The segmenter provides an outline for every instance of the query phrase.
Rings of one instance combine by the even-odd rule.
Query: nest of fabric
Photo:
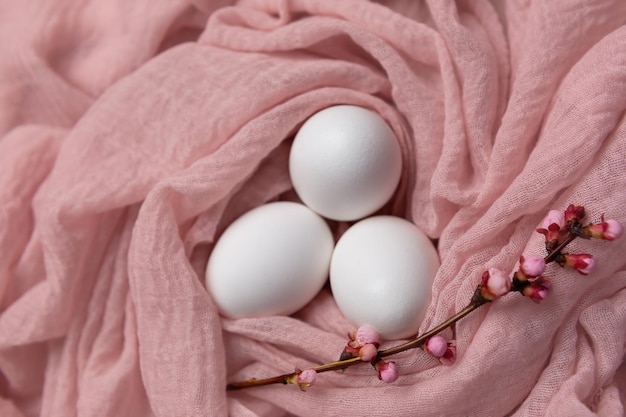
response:
[[[353,104],[375,110],[386,120],[402,144],[404,173],[397,192],[382,212],[408,218],[437,243],[441,264],[421,332],[430,329],[465,306],[488,266],[512,271],[521,254],[544,254],[543,237],[534,231],[549,208],[564,209],[570,202],[584,205],[593,222],[603,213],[626,224],[626,4],[622,1],[506,1],[500,16],[488,1],[364,1],[274,0],[150,2],[45,0],[36,7],[22,2],[6,2],[0,14],[0,257],[0,413],[4,416],[334,416],[338,415],[449,416],[613,416],[623,414],[626,368],[622,366],[626,336],[626,241],[574,241],[572,249],[593,253],[599,267],[588,277],[555,267],[546,272],[555,293],[540,306],[519,295],[504,298],[462,320],[453,328],[459,358],[450,368],[418,350],[398,355],[399,380],[390,386],[380,382],[368,364],[322,375],[306,393],[283,385],[226,393],[227,381],[272,375],[336,360],[353,328],[341,315],[327,287],[295,316],[231,320],[220,317],[204,286],[204,267],[218,235],[241,214],[268,201],[296,199],[288,175],[288,152],[294,133],[311,114],[334,104]],[[348,225],[335,222],[333,229],[338,236]]]

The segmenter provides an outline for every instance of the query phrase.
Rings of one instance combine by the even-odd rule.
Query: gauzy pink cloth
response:
[[[584,204],[592,222],[603,213],[626,224],[626,1],[512,0],[494,7],[487,1],[246,0],[242,1],[60,0],[4,1],[0,5],[0,410],[2,416],[467,416],[620,416],[624,412],[626,315],[626,237],[613,242],[575,240],[570,251],[594,254],[598,269],[588,277],[550,264],[545,275],[554,283],[553,297],[540,305],[514,293],[471,314],[443,335],[458,340],[458,360],[446,367],[419,349],[395,356],[400,375],[396,383],[384,384],[366,363],[341,372],[324,372],[307,392],[280,385],[226,393],[225,383],[254,377],[261,378],[336,360],[353,328],[341,315],[327,287],[295,316],[229,320],[221,318],[204,286],[204,268],[216,238],[240,214],[267,201],[295,198],[286,169],[290,142],[301,123],[318,110],[342,102],[379,111],[398,135],[404,154],[403,178],[393,201],[380,212],[407,217],[438,242],[441,264],[421,332],[428,330],[465,306],[488,266],[512,272],[521,254],[544,254],[543,237],[534,231],[548,209]],[[338,236],[347,224],[332,224]]]

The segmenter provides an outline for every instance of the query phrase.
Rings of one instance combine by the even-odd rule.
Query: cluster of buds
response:
[[[378,351],[380,338],[379,333],[371,326],[365,325],[360,327],[352,333],[348,334],[349,340],[340,356],[340,361],[359,357],[364,362],[370,362],[378,372],[378,378],[385,382],[394,382],[397,378],[398,374],[395,362],[387,362],[378,356]]]
[[[546,259],[542,257],[534,255],[520,257],[519,268],[511,278],[504,272],[496,268],[491,268],[483,273],[482,279],[474,297],[474,301],[479,304],[492,301],[506,294],[511,291],[518,291],[523,295],[528,297],[535,302],[539,303],[547,298],[552,288],[550,281],[546,278],[542,276],[546,267]]]
[[[349,341],[340,356],[340,360],[344,360],[359,357],[362,361],[371,362],[377,357],[380,338],[379,334],[372,326],[364,325],[348,335]]]
[[[578,205],[570,204],[563,214],[553,209],[544,220],[541,228],[537,229],[537,232],[544,233],[546,225],[549,229],[558,231],[558,239],[549,241],[546,233],[546,247],[550,256],[561,266],[574,269],[581,274],[586,275],[592,272],[595,267],[595,262],[592,255],[584,253],[580,254],[564,253],[556,250],[560,245],[574,237],[580,237],[585,239],[589,239],[593,238],[611,241],[620,237],[623,233],[623,227],[619,222],[613,219],[606,220],[603,214],[600,223],[583,224],[586,215],[584,207]]]
[[[360,326],[356,331],[349,334],[349,340],[341,355],[340,360],[346,360],[355,358],[359,358],[365,362],[370,362],[376,370],[381,381],[389,383],[394,382],[398,376],[398,372],[396,363],[392,361],[387,362],[380,357],[378,349],[380,337],[377,331],[372,327],[368,325]],[[423,350],[435,357],[444,365],[453,365],[456,359],[456,341],[453,340],[449,342],[441,336],[436,335],[427,339],[422,346]]]
[[[544,258],[533,255],[526,258],[523,256],[520,257],[520,268],[514,273],[512,285],[513,289],[528,297],[535,302],[539,303],[547,298],[552,289],[552,286],[549,280],[541,275],[545,270],[546,263]]]
[[[575,238],[613,240],[619,238],[623,233],[623,226],[617,221],[612,219],[606,220],[602,214],[600,223],[583,224],[586,215],[584,207],[572,204],[563,212],[552,210],[546,215],[537,231],[545,236],[545,246],[548,254],[545,258],[533,255],[527,257],[521,256],[519,269],[515,271],[511,279],[502,271],[495,268],[491,268],[483,274],[481,283],[474,296],[474,302],[480,304],[494,300],[512,291],[516,291],[536,302],[541,302],[547,298],[552,288],[550,281],[542,275],[548,262],[554,261],[563,267],[571,268],[584,275],[591,273],[595,267],[595,262],[592,255],[584,253],[580,254],[566,253],[562,252],[565,246]]]

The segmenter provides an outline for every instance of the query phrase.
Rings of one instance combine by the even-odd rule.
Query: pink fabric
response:
[[[4,1],[0,5],[0,416],[334,416],[338,415],[449,416],[622,416],[626,370],[623,364],[626,333],[626,241],[575,241],[571,249],[594,253],[599,268],[587,278],[550,264],[546,274],[554,283],[554,297],[540,305],[514,294],[471,315],[456,325],[458,361],[449,368],[419,350],[396,357],[400,378],[390,386],[380,382],[369,365],[321,375],[305,394],[295,387],[274,386],[226,394],[226,381],[268,376],[337,359],[352,328],[339,313],[327,289],[294,317],[230,320],[220,319],[203,283],[203,270],[216,236],[240,214],[271,199],[294,199],[287,173],[288,142],[301,123],[315,111],[338,102],[374,108],[387,120],[403,143],[404,177],[394,201],[382,211],[408,217],[437,241],[442,262],[422,331],[430,328],[466,305],[485,268],[513,269],[521,253],[542,255],[542,237],[533,231],[547,211],[574,202],[585,205],[593,221],[603,213],[626,224],[626,1],[508,1],[499,16],[490,3],[482,1],[243,0],[234,6],[228,1],[70,0]],[[338,234],[347,225],[333,225]]]

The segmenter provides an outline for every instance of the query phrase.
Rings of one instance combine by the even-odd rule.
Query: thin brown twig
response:
[[[544,258],[546,264],[547,264],[555,260],[560,253],[562,249],[563,249],[577,237],[578,237],[576,234],[570,233],[558,246],[545,257]]]
[[[483,304],[475,301],[476,297],[473,297],[472,302],[462,310],[438,326],[408,342],[399,345],[385,350],[381,350],[378,354],[378,358],[389,356],[404,351],[420,347],[429,338],[447,328],[479,307]],[[296,372],[285,374],[263,379],[257,379],[253,378],[249,380],[227,384],[227,390],[237,390],[251,387],[275,384],[287,384],[287,381],[297,374],[297,370]],[[361,363],[370,363],[364,362],[358,357],[348,359],[337,361],[311,368],[318,373],[345,369],[351,366]]]

